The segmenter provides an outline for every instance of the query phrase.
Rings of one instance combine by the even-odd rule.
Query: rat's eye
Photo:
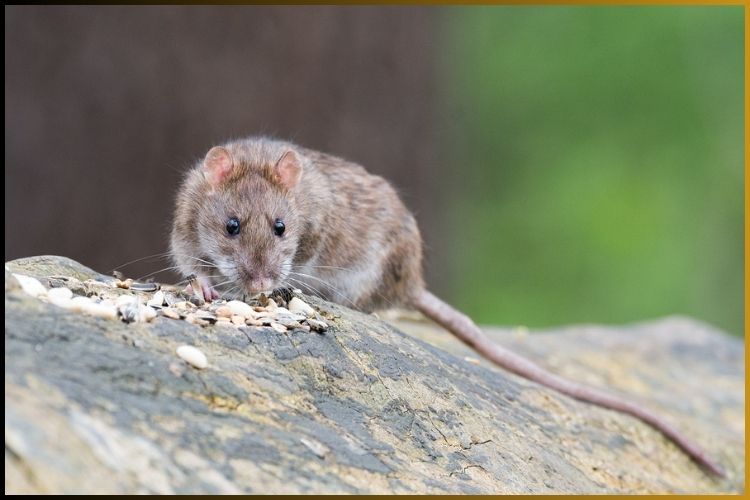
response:
[[[226,224],[226,229],[228,234],[233,236],[239,234],[240,230],[240,220],[236,217],[231,217]]]
[[[285,226],[284,222],[280,219],[276,219],[274,225],[274,233],[278,236],[282,236],[285,230]]]

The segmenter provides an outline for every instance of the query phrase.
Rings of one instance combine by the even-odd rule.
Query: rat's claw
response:
[[[207,301],[218,299],[220,297],[219,293],[211,286],[209,284],[207,288],[205,285],[203,289],[204,297],[205,297]]]
[[[209,302],[220,297],[219,293],[212,287],[209,281],[199,277],[196,278],[200,291],[196,293],[194,290],[192,283],[187,286],[185,290],[189,293],[198,295],[202,297],[205,301]]]

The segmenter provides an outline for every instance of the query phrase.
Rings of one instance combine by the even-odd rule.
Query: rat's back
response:
[[[414,217],[399,198],[394,188],[382,177],[369,173],[361,166],[338,157],[303,148],[295,147],[311,163],[304,173],[299,188],[299,208],[309,219],[305,242],[300,244],[298,257],[299,273],[309,274],[322,281],[311,280],[309,284],[317,287],[319,292],[338,302],[366,311],[411,303],[415,293],[423,289],[421,237]]]

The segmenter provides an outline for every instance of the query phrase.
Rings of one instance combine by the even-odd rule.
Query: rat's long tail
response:
[[[429,292],[424,290],[418,296],[414,305],[418,310],[444,327],[465,343],[498,366],[523,377],[577,399],[629,414],[638,418],[654,427],[668,437],[698,463],[719,476],[724,476],[722,469],[709,458],[706,453],[695,445],[683,434],[661,416],[635,403],[593,388],[568,380],[549,372],[531,361],[492,342],[475,324],[469,317],[458,311]]]

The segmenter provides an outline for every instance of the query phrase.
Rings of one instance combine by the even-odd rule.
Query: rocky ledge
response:
[[[304,320],[283,328],[269,324],[196,321],[151,314],[130,322],[53,305],[64,293],[35,297],[24,292],[13,273],[37,278],[47,290],[75,280],[115,287],[113,280],[66,258],[44,256],[7,262],[5,277],[5,492],[10,493],[685,493],[737,492],[744,491],[744,350],[742,341],[692,319],[674,317],[622,327],[580,326],[534,333],[521,329],[487,329],[492,337],[564,376],[625,394],[667,415],[713,455],[728,472],[724,479],[708,476],[657,431],[633,418],[576,401],[492,367],[435,325],[405,315],[366,315],[310,297],[299,297],[327,322],[325,331],[314,331]],[[204,354],[207,367],[175,352],[187,344]],[[124,289],[146,302],[154,297],[145,292]]]

